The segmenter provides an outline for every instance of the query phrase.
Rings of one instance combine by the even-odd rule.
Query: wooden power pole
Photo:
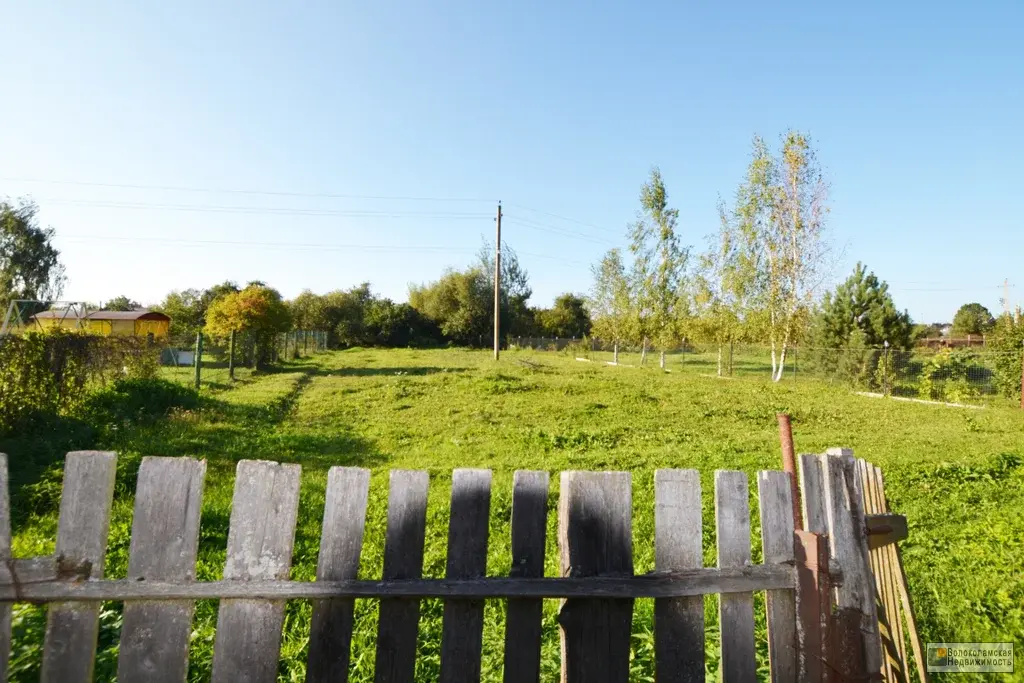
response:
[[[500,201],[497,208],[496,227],[495,260],[494,287],[494,336],[493,343],[494,359],[498,361],[500,350],[500,303],[501,281],[501,227],[502,211]]]

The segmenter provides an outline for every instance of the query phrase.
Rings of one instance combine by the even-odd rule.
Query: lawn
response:
[[[451,469],[478,466],[494,470],[488,574],[508,574],[510,549],[511,478],[516,469],[628,470],[633,473],[635,567],[638,573],[653,570],[653,474],[657,468],[696,468],[704,487],[705,564],[714,565],[713,478],[715,469],[779,469],[776,411],[791,412],[798,451],[815,453],[839,444],[882,467],[893,508],[909,518],[910,537],[901,544],[924,641],[1024,641],[1024,413],[1006,408],[971,410],[871,399],[813,381],[772,385],[750,377],[726,380],[685,373],[577,362],[568,354],[525,351],[505,353],[497,364],[485,352],[458,350],[350,350],[302,359],[265,374],[241,373],[233,385],[222,370],[206,373],[199,399],[184,389],[192,375],[183,369],[165,371],[175,387],[112,403],[101,426],[68,419],[37,437],[0,441],[10,459],[16,557],[52,553],[60,482],[59,454],[70,448],[105,447],[121,454],[106,570],[107,577],[123,577],[126,573],[135,471],[142,455],[190,456],[209,460],[197,577],[207,581],[221,577],[235,462],[254,457],[302,464],[303,477],[292,579],[314,578],[327,469],[335,465],[364,466],[373,471],[361,576],[380,577],[389,468],[429,469],[431,484],[424,576],[444,576]],[[40,607],[16,606],[12,680],[37,680],[43,616]],[[303,681],[310,614],[309,603],[294,600],[288,607],[279,679]],[[377,610],[373,601],[357,602],[352,681],[372,681]],[[442,603],[427,599],[422,609],[417,680],[437,680]],[[204,601],[197,606],[191,656],[190,680],[208,680],[217,605]],[[652,601],[639,600],[635,610],[633,680],[653,680]],[[500,681],[504,605],[492,600],[485,613],[484,681]],[[113,679],[121,607],[111,603],[103,610],[98,680]],[[543,680],[557,680],[559,661],[556,601],[546,601]],[[717,678],[716,600],[706,599],[709,680]],[[546,573],[556,575],[555,511],[558,479],[553,475]],[[762,601],[758,603],[760,664],[766,673]],[[759,562],[760,532],[753,507],[754,560]]]

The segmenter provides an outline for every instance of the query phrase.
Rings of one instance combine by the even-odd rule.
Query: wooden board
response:
[[[751,560],[750,530],[747,475],[743,472],[718,470],[715,474],[715,509],[718,567],[735,567],[749,564]],[[736,683],[756,680],[756,668],[754,636],[753,595],[741,594],[722,594],[719,599],[719,618],[721,633],[721,660],[722,682],[727,683]]]
[[[762,471],[757,474],[763,557],[766,564],[792,563],[794,559],[794,524],[791,480],[787,473],[779,471]],[[796,631],[796,606],[794,589],[768,591],[766,608],[769,646],[769,656],[771,680],[777,683],[786,683],[797,680]]]
[[[512,564],[509,575],[514,578],[537,578],[544,576],[549,478],[548,472],[530,471],[517,471],[514,476],[511,527]],[[543,603],[541,599],[509,599],[507,607],[503,679],[504,683],[538,683],[540,679],[540,667]]]
[[[393,470],[390,474],[388,521],[385,544],[383,579],[408,579],[421,577],[422,572],[429,479],[426,471]],[[376,683],[411,683],[414,679],[420,603],[416,598],[390,598],[381,600],[377,643],[375,679]]]
[[[655,568],[659,573],[703,567],[702,540],[701,490],[699,473],[695,470],[657,470],[655,474]],[[703,599],[699,596],[656,600],[654,618],[656,679],[661,683],[695,683],[705,681],[705,637]]]
[[[226,581],[287,580],[290,571],[300,483],[301,466],[263,461],[240,461],[237,466],[224,575]],[[276,681],[285,603],[279,600],[228,600],[220,601],[212,667],[212,682],[272,683]]]
[[[450,578],[478,578],[486,575],[491,485],[491,471],[479,469],[457,469],[453,471],[446,576]],[[454,598],[445,600],[442,633],[440,672],[440,683],[473,683],[480,681],[484,607],[484,600]]]
[[[800,466],[799,470],[802,508],[805,530],[819,534],[827,533],[828,524],[825,500],[823,466],[819,455],[801,454],[799,458]]]
[[[358,468],[332,467],[328,473],[325,507],[316,577],[318,581],[352,580],[358,578],[370,479],[370,470]],[[311,628],[306,680],[310,683],[344,682],[348,680],[354,613],[354,598],[339,598],[314,601],[312,608]]]
[[[145,457],[140,465],[137,482],[127,579],[131,581],[194,581],[206,462],[187,458]],[[188,665],[188,650],[194,602],[186,601],[134,601],[125,603],[118,658],[118,683],[179,683],[186,680]]]
[[[116,472],[116,456],[113,452],[81,451],[68,453],[65,462],[55,553],[63,567],[79,566],[92,579],[102,579]],[[54,603],[49,606],[40,680],[44,683],[84,683],[92,681],[98,630],[99,603]]]
[[[632,503],[630,473],[570,472],[561,473],[559,509],[559,538],[561,571],[564,576],[582,577],[600,575],[630,576],[633,572],[631,521]],[[562,606],[559,616],[561,630],[563,683],[625,683],[628,679],[633,600],[568,599]]]

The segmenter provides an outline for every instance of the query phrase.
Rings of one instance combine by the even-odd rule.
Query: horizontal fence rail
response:
[[[380,599],[376,662],[376,681],[414,681],[421,598],[443,598],[444,612],[440,651],[440,681],[480,681],[484,599],[507,599],[504,681],[539,681],[543,598],[563,598],[559,619],[562,641],[562,680],[572,683],[626,682],[629,678],[633,599],[655,598],[655,666],[659,682],[704,680],[705,670],[704,595],[718,594],[723,681],[751,681],[756,674],[754,592],[767,591],[768,648],[772,681],[822,681],[823,662],[834,657],[817,623],[825,623],[833,607],[827,596],[810,613],[804,600],[789,474],[761,471],[755,480],[764,564],[752,564],[749,481],[742,471],[716,471],[713,490],[718,566],[703,567],[700,478],[695,470],[658,470],[655,475],[655,572],[635,575],[632,552],[632,477],[626,472],[561,472],[558,512],[559,577],[543,577],[550,476],[546,472],[520,471],[514,476],[511,531],[512,564],[507,577],[485,577],[491,488],[489,470],[462,469],[453,471],[446,578],[422,578],[429,478],[426,472],[397,470],[390,473],[383,575],[378,581],[358,578],[370,479],[367,469],[335,467],[329,471],[316,581],[289,581],[299,497],[300,465],[244,460],[237,464],[223,581],[195,581],[206,461],[146,456],[139,467],[127,578],[102,577],[114,489],[116,455],[105,452],[74,452],[66,458],[55,555],[12,560],[5,455],[0,457],[0,661],[5,667],[10,646],[10,603],[24,601],[49,603],[42,657],[42,681],[91,681],[96,652],[99,601],[124,602],[117,680],[124,681],[185,681],[194,600],[216,599],[219,603],[212,681],[276,681],[286,599],[313,601],[307,681],[348,680],[355,598]],[[835,559],[828,576],[863,658],[845,664],[851,670],[881,670],[875,604],[871,594],[866,530],[882,523],[865,517],[851,456],[803,456],[804,504]]]

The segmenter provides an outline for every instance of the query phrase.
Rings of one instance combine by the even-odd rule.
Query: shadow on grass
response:
[[[357,367],[343,368],[332,370],[321,370],[315,373],[319,376],[326,376],[343,377],[350,376],[354,377],[400,375],[420,376],[441,373],[465,373],[468,368],[458,367],[412,366],[405,367],[379,367],[375,368]]]

